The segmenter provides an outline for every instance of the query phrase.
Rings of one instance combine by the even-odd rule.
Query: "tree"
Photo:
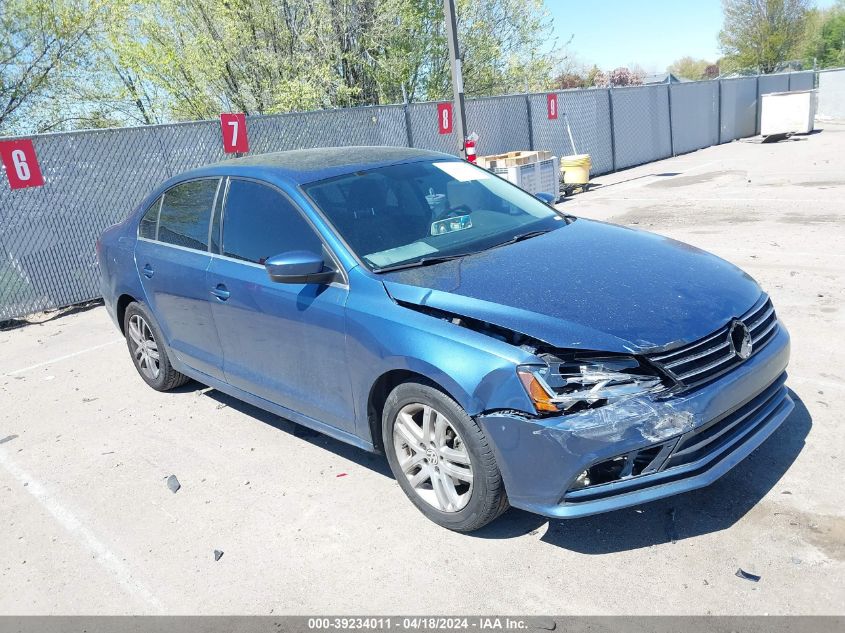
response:
[[[594,76],[593,85],[597,87],[618,87],[642,85],[644,74],[640,69],[631,70],[626,67],[619,67],[609,72],[598,71]]]
[[[707,78],[707,71],[709,67],[713,66],[712,62],[702,59],[695,59],[689,56],[685,56],[675,61],[667,68],[667,72],[671,73],[677,77],[695,81]]]
[[[840,0],[835,6],[823,11],[815,10],[811,13],[807,21],[806,40],[804,50],[805,66],[812,68],[814,64],[822,68],[845,66],[845,0]]]
[[[0,5],[0,134],[11,133],[17,129],[41,129],[45,119],[54,116],[60,97],[62,81],[84,55],[84,42],[96,23],[101,7],[97,2],[80,0],[4,0]],[[72,116],[73,112],[67,112],[65,116]]]
[[[723,0],[724,24],[719,36],[721,47],[725,55],[724,59],[725,65],[732,69],[755,68],[764,73],[770,73],[776,70],[778,64],[796,57],[799,52],[809,8],[809,0]]]

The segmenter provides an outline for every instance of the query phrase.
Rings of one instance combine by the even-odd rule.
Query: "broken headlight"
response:
[[[548,354],[539,356],[546,362],[545,366],[523,365],[518,367],[518,374],[538,412],[551,412],[574,413],[588,409],[596,408],[634,396],[661,390],[663,386],[661,378],[633,357],[619,356],[582,356],[574,353],[563,357]]]

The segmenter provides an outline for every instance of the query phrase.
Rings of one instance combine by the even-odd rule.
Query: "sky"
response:
[[[663,72],[674,60],[687,55],[714,61],[719,57],[718,34],[722,24],[721,0],[544,0],[546,6],[554,19],[555,35],[562,45],[574,34],[569,50],[582,64],[589,65],[596,64],[604,70],[637,64],[647,72]],[[816,5],[820,7],[831,6],[835,0],[817,0]]]

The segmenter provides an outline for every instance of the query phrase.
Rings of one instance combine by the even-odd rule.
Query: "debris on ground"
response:
[[[198,396],[203,395],[215,389],[212,387],[205,387],[205,388],[195,391],[195,395]]]
[[[347,476],[347,473],[343,472],[336,475],[337,478],[343,477]]]
[[[20,437],[16,434],[12,434],[0,439],[0,444],[3,444],[11,441]]]
[[[97,400],[100,398],[94,397],[86,397],[82,399],[83,404],[84,403],[89,403]]]
[[[181,488],[181,484],[175,475],[170,475],[167,479],[167,486],[171,491],[171,492],[175,493]]]
[[[214,559],[215,561],[219,561],[223,555],[225,553],[221,550],[214,549]]]
[[[748,580],[757,583],[761,578],[761,576],[744,571],[742,568],[738,568],[735,575],[740,578]]]

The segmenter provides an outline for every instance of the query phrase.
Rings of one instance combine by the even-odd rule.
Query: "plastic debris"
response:
[[[215,561],[219,561],[223,555],[225,553],[221,550],[214,549],[214,559]]]
[[[343,477],[347,476],[347,473],[343,472],[336,475],[337,478]]]
[[[0,439],[0,444],[3,444],[11,441],[20,437],[16,434],[12,434]]]
[[[181,484],[175,475],[170,475],[167,479],[167,486],[171,491],[171,492],[175,493],[181,488]]]
[[[735,575],[740,578],[748,580],[757,583],[761,578],[761,576],[750,573],[745,571],[741,568],[738,568]]]

